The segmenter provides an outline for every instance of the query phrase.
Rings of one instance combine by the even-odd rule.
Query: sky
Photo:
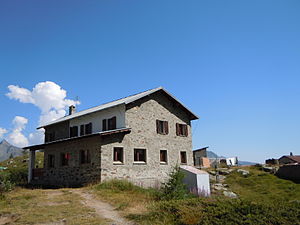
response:
[[[268,158],[277,158],[288,153],[300,154],[300,0],[255,0],[249,1],[229,0],[149,1],[78,1],[74,0],[70,1],[17,1],[0,1],[0,140],[4,138],[19,147],[41,141],[42,133],[35,128],[45,122],[63,116],[68,104],[77,104],[77,109],[81,110],[136,93],[162,86],[201,118],[192,123],[194,149],[209,146],[209,150],[224,156],[238,156],[240,160],[262,162]]]

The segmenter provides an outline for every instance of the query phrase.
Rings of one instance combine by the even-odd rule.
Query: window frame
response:
[[[133,157],[134,156],[133,158],[134,164],[146,164],[147,162],[147,152],[146,148],[134,148],[134,153]],[[139,157],[138,156],[137,154],[137,157],[136,156],[136,152],[139,151],[143,151],[144,153],[144,160],[136,160],[136,158],[138,158],[141,158]]]
[[[102,131],[106,131],[113,130],[117,129],[117,118],[118,117],[114,116],[108,119],[103,119],[102,122]]]
[[[113,147],[113,156],[112,157],[113,158],[113,164],[124,164],[124,148],[123,147]],[[121,157],[120,156],[118,157],[115,156],[118,155],[118,153],[117,150],[120,150],[121,153]],[[118,160],[119,159],[119,157],[122,159]]]
[[[160,164],[168,164],[168,151],[164,149],[163,149],[161,150],[160,151],[160,156],[159,154],[160,158]],[[166,154],[165,155],[164,158],[165,156],[165,161],[162,160],[162,153]]]
[[[80,165],[86,164],[90,164],[91,162],[91,157],[90,150],[88,149],[81,149],[79,152],[79,159]]]
[[[60,153],[60,158],[61,156],[60,160],[60,164],[62,167],[65,166],[69,166],[70,164],[71,154],[68,152],[64,152],[66,153]]]
[[[53,154],[48,154],[48,160],[47,164],[48,168],[55,168],[55,155]]]
[[[84,125],[85,128],[84,129],[85,135],[92,134],[92,123],[91,122],[89,123]]]
[[[185,151],[180,151],[180,164],[187,164],[187,152]]]
[[[186,124],[176,123],[176,134],[177,136],[186,137],[188,136],[188,125]]]
[[[157,119],[156,122],[156,130],[158,134],[167,135],[168,135],[169,131],[169,128],[168,121],[160,120]]]
[[[78,137],[78,126],[73,126],[71,127],[70,128],[70,136],[69,134],[70,138],[74,137]]]

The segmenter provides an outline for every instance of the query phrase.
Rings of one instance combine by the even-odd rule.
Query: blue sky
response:
[[[277,157],[292,152],[300,154],[300,27],[300,1],[265,1],[249,1],[106,1],[9,1],[0,2],[0,106],[1,110],[0,126],[8,131],[4,138],[14,129],[12,123],[16,115],[27,118],[28,122],[22,132],[27,137],[39,125],[40,109],[32,104],[25,104],[7,97],[8,85],[16,85],[31,90],[38,82],[50,81],[54,82],[67,92],[67,98],[75,100],[77,95],[81,103],[78,107],[80,110],[112,100],[159,86],[163,86],[201,118],[193,123],[193,140],[194,148],[210,146],[210,150],[224,156],[239,156],[240,159],[261,162],[270,157]]]

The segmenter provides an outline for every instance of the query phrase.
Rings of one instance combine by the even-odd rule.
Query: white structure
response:
[[[206,171],[200,170],[197,169],[191,166],[187,166],[183,165],[185,166],[180,166],[181,171],[183,171],[185,175],[183,182],[187,185],[188,188],[191,192],[200,196],[210,196],[210,186],[209,175]]]
[[[237,166],[238,165],[238,161],[237,157],[233,157],[229,158],[226,158],[226,164],[229,166]]]

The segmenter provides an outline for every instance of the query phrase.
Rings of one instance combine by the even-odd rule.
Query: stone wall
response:
[[[295,182],[300,183],[300,165],[284,165],[280,167],[276,173],[277,176],[281,178],[291,180]]]
[[[157,93],[135,102],[127,106],[126,115],[126,126],[132,128],[131,133],[124,136],[119,142],[111,141],[103,141],[102,146],[102,174],[101,179],[105,180],[113,178],[125,178],[141,186],[157,186],[168,178],[168,175],[173,166],[180,163],[180,151],[186,151],[187,155],[187,165],[193,166],[192,140],[190,122],[188,115],[164,95]],[[144,164],[134,162],[134,148],[146,148],[147,160]],[[114,164],[113,159],[113,147],[123,147],[124,151],[124,164]],[[169,131],[168,135],[157,134],[156,129],[156,119],[168,121]],[[188,137],[176,136],[176,123],[184,123],[188,125]],[[160,164],[160,150],[167,150],[168,160],[167,164]]]
[[[101,180],[101,140],[100,136],[94,136],[96,137],[91,137],[74,140],[70,140],[67,142],[52,144],[45,147],[44,152],[44,172],[43,183],[48,185],[63,186],[74,186]],[[80,164],[80,151],[80,150],[89,149],[91,157],[91,162],[88,164]],[[61,166],[61,153],[70,153],[70,158],[68,166]],[[49,168],[48,163],[48,155],[51,154],[55,156],[55,164],[54,168]]]

